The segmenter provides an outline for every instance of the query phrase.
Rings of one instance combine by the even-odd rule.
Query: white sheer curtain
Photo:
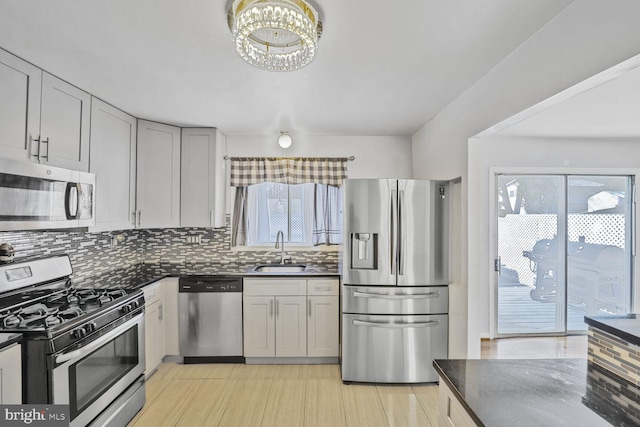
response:
[[[314,246],[321,245],[335,245],[342,244],[342,213],[343,209],[342,202],[342,193],[340,188],[323,184],[315,184],[313,232],[312,239]]]

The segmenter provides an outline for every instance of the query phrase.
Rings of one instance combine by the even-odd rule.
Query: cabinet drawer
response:
[[[307,294],[309,295],[339,295],[339,280],[333,279],[308,279]]]
[[[307,289],[307,281],[303,279],[250,279],[244,278],[244,285],[243,294],[253,296],[268,296],[291,295],[306,295]]]

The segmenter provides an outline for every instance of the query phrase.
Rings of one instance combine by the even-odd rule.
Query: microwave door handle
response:
[[[78,215],[78,209],[80,202],[80,194],[77,183],[67,183],[65,194],[65,210],[66,218],[70,220],[77,219]]]

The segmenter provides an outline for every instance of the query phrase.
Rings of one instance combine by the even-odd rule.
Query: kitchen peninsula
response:
[[[584,317],[589,329],[589,345],[588,356],[584,359],[450,360],[436,360],[433,364],[440,377],[440,426],[485,426],[489,427],[557,425],[570,426],[640,426],[640,388],[638,378],[640,359],[640,320],[634,315],[607,318],[599,317]]]

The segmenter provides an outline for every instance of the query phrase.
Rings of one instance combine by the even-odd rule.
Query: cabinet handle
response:
[[[161,303],[158,308],[159,308],[159,313],[158,318],[159,320],[163,320],[163,306]]]
[[[270,302],[270,317],[273,317],[273,306],[274,302],[272,299]]]
[[[308,316],[311,317],[311,308],[312,306],[311,301],[312,300],[308,299]]]
[[[37,143],[37,150],[35,154],[30,154],[38,159],[39,162],[40,158],[40,137],[33,139],[32,147],[33,147],[33,143]]]
[[[138,227],[142,226],[141,225],[141,210],[138,210],[137,219],[138,223]]]
[[[279,302],[280,301],[276,300],[276,318],[280,317],[279,316]]]
[[[132,212],[133,223],[134,227],[136,226],[137,218],[137,212],[135,211]]]
[[[41,144],[46,144],[47,146],[47,152],[46,156],[44,155],[40,155],[39,153],[39,158],[42,158],[47,160],[45,161],[49,161],[49,155],[48,157],[49,149],[49,137],[46,138],[41,140],[40,143]]]

